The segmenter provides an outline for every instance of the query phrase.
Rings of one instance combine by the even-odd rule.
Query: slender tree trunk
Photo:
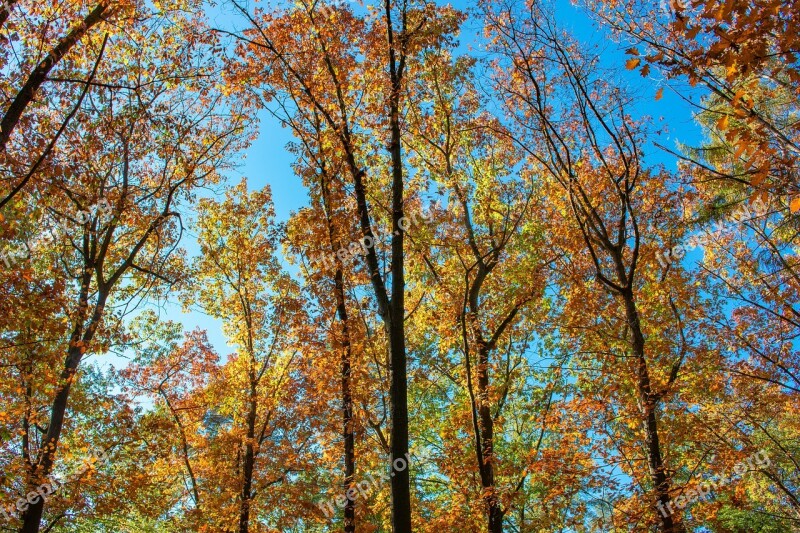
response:
[[[342,345],[341,364],[341,384],[343,427],[344,461],[345,473],[343,486],[346,496],[348,491],[354,484],[355,464],[353,414],[353,404],[351,386],[351,363],[352,351],[347,310],[345,305],[343,275],[341,268],[337,267],[335,275],[335,288],[337,304],[337,312],[341,325],[341,341]],[[344,513],[344,532],[349,533],[355,532],[355,500],[348,497],[345,504]]]
[[[404,326],[405,314],[404,298],[405,294],[404,271],[404,235],[400,222],[403,217],[403,177],[399,107],[399,87],[395,87],[391,105],[391,150],[393,183],[392,190],[392,257],[391,270],[392,278],[388,328],[389,332],[391,375],[390,393],[392,422],[391,443],[391,455],[393,474],[391,479],[392,497],[392,523],[394,533],[411,533],[410,467],[396,469],[394,464],[401,464],[399,460],[405,461],[408,456],[409,446],[407,383],[407,363]]]
[[[29,490],[35,490],[41,480],[50,475],[54,463],[59,441],[63,427],[71,385],[76,377],[78,366],[102,319],[107,295],[106,291],[100,291],[88,325],[84,331],[85,322],[88,312],[88,294],[91,277],[91,269],[85,268],[83,276],[76,323],[71,335],[64,366],[60,378],[61,386],[58,390],[52,403],[48,429],[40,447],[41,453],[38,461],[31,470],[31,476],[28,482]],[[19,533],[39,533],[45,501],[40,497],[35,503],[29,505],[22,515],[22,525]]]
[[[473,417],[477,418],[475,430],[478,465],[489,533],[501,533],[503,529],[503,519],[505,512],[499,500],[495,480],[494,425],[489,394],[490,390],[490,356],[494,347],[491,341],[487,341],[481,329],[479,315],[481,287],[497,263],[491,262],[488,266],[483,261],[478,252],[468,215],[468,208],[464,201],[463,206],[471,244],[475,250],[478,269],[472,286],[468,288],[467,300],[469,305],[468,316],[471,330],[476,344],[477,362],[477,395],[471,396],[473,403]],[[510,315],[511,319],[516,314],[516,310]],[[470,357],[468,349],[465,357]],[[464,339],[466,344],[467,339],[465,334]],[[500,328],[496,334],[502,331]]]
[[[489,350],[483,345],[479,349],[479,359],[477,369],[478,399],[478,411],[480,424],[482,464],[480,470],[488,523],[488,533],[503,533],[503,510],[499,501],[495,484],[493,437],[494,431],[489,400]]]
[[[392,1],[384,0],[386,16],[391,91],[389,98],[390,145],[392,184],[392,227],[391,262],[391,295],[388,316],[391,376],[390,393],[392,423],[390,444],[392,465],[391,491],[392,497],[392,528],[394,533],[411,533],[410,464],[403,468],[394,468],[409,458],[409,431],[407,389],[407,361],[405,341],[405,311],[404,300],[405,292],[404,269],[404,234],[400,221],[404,215],[404,191],[400,115],[400,105],[405,64],[406,14],[404,7],[402,15],[402,33],[396,42],[391,14]]]
[[[179,430],[180,441],[183,454],[184,466],[186,467],[190,480],[192,493],[196,508],[199,507],[199,493],[197,487],[196,477],[192,468],[189,453],[189,446],[184,426],[179,417],[168,398],[167,394],[161,389],[158,390],[164,400]]]
[[[75,377],[82,354],[80,347],[71,347],[68,351],[65,367],[60,376],[63,386],[59,389],[51,406],[50,420],[47,433],[41,447],[42,453],[40,460],[33,470],[33,474],[29,484],[31,491],[37,484],[37,479],[46,478],[51,472],[55,455],[63,426],[71,385]],[[22,516],[22,526],[19,533],[35,533],[39,532],[45,501],[40,497],[36,503],[30,504]]]
[[[334,277],[334,287],[337,309],[337,315],[341,324],[341,385],[343,426],[342,430],[344,451],[344,471],[343,488],[345,495],[354,484],[355,462],[355,434],[353,422],[352,377],[351,371],[352,355],[352,346],[349,325],[349,319],[346,304],[343,269],[342,263],[336,254],[340,242],[336,239],[326,171],[323,164],[321,176],[321,183],[323,207],[326,218],[329,242],[336,266],[336,271]],[[355,533],[355,500],[348,497],[345,504],[344,513],[344,533]]]
[[[378,312],[384,324],[389,342],[391,438],[390,444],[392,516],[391,520],[393,533],[411,533],[410,465],[401,466],[408,460],[409,444],[409,432],[407,386],[407,361],[405,341],[405,326],[404,235],[401,222],[404,216],[404,191],[400,117],[400,107],[403,73],[405,64],[404,45],[395,41],[391,15],[392,2],[386,0],[384,4],[386,16],[391,92],[389,96],[390,155],[391,161],[392,193],[391,209],[392,227],[391,254],[391,291],[388,291],[374,248],[368,249],[366,260],[378,305]],[[353,177],[359,220],[364,238],[374,241],[366,192],[365,172],[356,165],[349,131],[345,126],[342,136],[348,166]],[[405,15],[404,18],[403,40],[405,37]]]
[[[481,375],[487,373],[480,368],[485,363],[481,362],[478,367],[478,381],[479,413],[481,436],[483,466],[481,470],[481,481],[484,494],[489,533],[503,533],[503,519],[504,513],[499,500],[495,483],[493,437],[493,423],[488,402],[488,378],[485,379],[485,383],[481,383],[485,378]]]
[[[641,329],[638,310],[633,297],[632,291],[629,289],[622,295],[625,303],[627,321],[631,330],[631,346],[637,365],[636,374],[639,399],[644,411],[648,465],[652,482],[656,493],[656,500],[652,507],[659,524],[660,531],[664,533],[676,533],[685,531],[679,521],[674,520],[670,491],[670,480],[665,467],[660,446],[658,427],[657,410],[658,399],[652,391],[647,363],[644,352],[645,341]]]
[[[256,387],[254,372],[251,369],[250,386],[249,410],[247,418],[247,429],[244,459],[243,457],[242,485],[238,533],[248,533],[249,525],[250,511],[252,496],[252,486],[255,456],[254,444],[255,434],[255,425],[257,412]]]

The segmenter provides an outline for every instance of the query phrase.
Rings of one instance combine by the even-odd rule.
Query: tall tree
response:
[[[665,174],[648,169],[643,159],[644,123],[636,121],[626,112],[631,100],[609,80],[598,77],[596,60],[579,51],[579,45],[552,23],[553,17],[545,8],[519,11],[504,4],[487,11],[499,56],[497,66],[498,92],[519,128],[514,136],[529,156],[529,165],[547,175],[552,186],[544,192],[568,221],[575,246],[563,258],[587,257],[580,268],[579,278],[590,274],[612,300],[602,306],[614,316],[618,305],[624,318],[624,376],[620,385],[635,396],[634,411],[626,414],[639,419],[631,427],[641,426],[650,497],[649,518],[663,532],[683,531],[680,514],[673,511],[674,472],[667,462],[669,416],[665,412],[668,402],[694,353],[685,341],[687,317],[682,316],[671,294],[662,305],[667,304],[677,341],[674,354],[647,343],[644,301],[655,276],[647,270],[653,247],[658,246],[664,230],[644,197],[658,198],[662,209],[674,209],[675,196],[664,188]],[[578,280],[572,277],[568,291],[583,292]],[[608,351],[605,340],[596,349]],[[560,231],[553,229],[554,238],[560,241]],[[571,269],[565,266],[562,273],[569,275]]]
[[[276,424],[286,423],[286,406],[280,405],[284,395],[299,393],[292,385],[296,350],[292,350],[288,333],[292,315],[301,308],[294,284],[282,271],[275,255],[277,234],[269,190],[248,192],[246,180],[226,192],[223,202],[203,198],[199,203],[197,228],[201,254],[197,261],[193,278],[202,288],[198,291],[191,290],[187,295],[189,301],[196,300],[199,306],[212,316],[222,320],[224,330],[237,349],[237,353],[227,366],[227,386],[234,385],[243,395],[232,399],[239,407],[231,414],[235,433],[239,438],[233,468],[238,479],[238,508],[237,533],[248,533],[256,516],[255,497],[267,486],[280,482],[287,473],[298,469],[291,461],[286,464],[273,463],[284,473],[270,481],[258,480],[256,475],[259,470],[257,462],[267,460],[262,454],[277,431]],[[303,440],[293,445],[301,451],[305,444]],[[276,448],[270,453],[273,461],[277,458]]]
[[[503,531],[504,516],[511,508],[525,474],[509,483],[515,488],[504,493],[499,477],[513,477],[502,469],[498,451],[503,440],[501,419],[507,401],[517,388],[511,363],[512,353],[526,346],[521,329],[529,307],[541,294],[544,284],[544,259],[540,257],[536,239],[542,234],[531,219],[535,216],[533,209],[534,183],[523,183],[513,172],[520,160],[519,152],[506,135],[495,133],[501,128],[499,122],[481,114],[482,102],[471,80],[470,62],[466,59],[452,63],[448,54],[431,54],[426,56],[426,73],[417,80],[421,94],[428,93],[429,104],[411,112],[413,146],[417,158],[451,199],[454,221],[439,220],[441,237],[452,255],[441,253],[432,274],[452,310],[454,330],[450,332],[464,364],[463,383],[469,402],[475,463],[479,475],[488,531],[495,533]],[[498,361],[503,350],[507,358],[505,368]]]
[[[322,9],[309,2],[279,17],[263,15],[259,20],[240,7],[253,27],[242,37],[241,54],[249,64],[243,69],[250,78],[260,75],[264,64],[269,66],[265,79],[275,91],[293,93],[300,114],[307,119],[314,111],[320,114],[335,137],[336,149],[351,180],[362,240],[373,243],[377,240],[373,227],[375,214],[368,198],[379,198],[385,193],[390,199],[387,208],[391,225],[391,248],[389,273],[383,272],[374,246],[367,247],[364,259],[369,272],[378,313],[385,327],[390,358],[391,465],[400,464],[409,453],[409,435],[405,317],[404,215],[407,191],[402,142],[403,131],[402,112],[410,102],[406,92],[406,82],[412,62],[424,49],[444,45],[460,18],[451,8],[438,9],[431,5],[399,4],[386,0],[379,15],[357,18],[348,8]],[[397,533],[411,531],[411,500],[408,468],[396,470],[391,478],[392,496],[392,528]],[[388,158],[371,163],[366,158],[376,156],[360,139],[369,135],[386,147]],[[299,24],[312,28],[312,39],[306,39],[291,30]],[[369,99],[365,110],[357,106],[361,98]],[[374,168],[376,176],[367,175]],[[382,173],[383,164],[389,169]]]
[[[26,440],[26,495],[53,472],[68,415],[70,392],[86,355],[103,349],[119,329],[119,314],[150,292],[180,277],[174,249],[181,234],[179,207],[195,187],[215,180],[230,151],[243,133],[242,120],[236,117],[224,126],[216,121],[218,111],[207,107],[221,98],[192,65],[186,65],[181,54],[203,54],[204,42],[180,42],[174,38],[179,32],[187,36],[197,21],[184,14],[171,13],[172,25],[154,26],[148,16],[124,37],[109,39],[104,57],[108,61],[97,75],[125,81],[124,87],[107,85],[93,88],[86,105],[62,133],[72,143],[71,150],[59,152],[56,165],[49,168],[49,178],[38,192],[33,190],[34,208],[27,208],[24,215],[36,218],[31,233],[17,236],[18,240],[28,239],[32,247],[30,276],[65,279],[58,297],[61,306],[55,315],[68,326],[63,336],[45,340],[58,346],[42,363],[58,368],[57,386],[46,395],[49,414],[36,429],[41,434]],[[23,508],[21,531],[39,531],[45,504],[43,498]],[[25,300],[17,304],[22,314],[38,313],[38,302]],[[173,75],[180,71],[190,83],[173,85]],[[130,67],[133,49],[139,54],[135,69]],[[109,306],[121,305],[109,318]]]

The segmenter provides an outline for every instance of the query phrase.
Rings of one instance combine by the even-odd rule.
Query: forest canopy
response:
[[[793,0],[478,0],[59,0],[1,0],[0,13],[0,530],[24,533],[623,532],[800,532],[800,66],[800,2]]]

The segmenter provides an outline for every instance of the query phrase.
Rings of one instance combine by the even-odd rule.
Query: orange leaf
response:
[[[766,178],[769,173],[769,167],[764,166],[756,172],[751,180],[751,185],[755,187],[759,186]]]
[[[727,130],[728,128],[729,123],[729,119],[728,115],[725,115],[719,119],[717,123],[717,128],[721,130]]]
[[[738,144],[737,148],[734,154],[734,158],[737,159],[742,155],[747,147],[747,143],[743,141],[739,143]]]
[[[632,58],[628,60],[627,60],[625,66],[626,64],[626,69],[631,70],[635,69],[640,63],[642,61],[638,58]]]
[[[660,87],[656,93],[655,98],[656,101],[660,100],[663,96],[663,91],[664,91],[663,87]]]
[[[800,197],[796,197],[798,198],[793,199],[790,204],[790,209],[791,213],[795,213],[799,211],[800,211]]]

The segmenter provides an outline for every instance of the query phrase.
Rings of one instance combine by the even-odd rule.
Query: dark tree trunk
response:
[[[644,411],[645,419],[647,453],[648,463],[651,478],[656,494],[656,500],[653,504],[652,508],[658,520],[659,530],[663,533],[678,533],[684,531],[683,526],[673,518],[672,512],[670,490],[670,481],[665,468],[659,438],[657,411],[658,400],[652,390],[647,363],[644,352],[645,341],[641,329],[638,310],[631,291],[627,290],[623,295],[625,304],[627,321],[631,330],[631,346],[637,365],[636,374],[639,399]]]
[[[59,389],[52,404],[49,424],[47,433],[41,447],[42,455],[39,462],[35,467],[31,481],[31,487],[36,486],[36,478],[44,478],[50,474],[54,461],[55,452],[57,448],[63,426],[71,384],[75,377],[78,365],[82,356],[80,348],[74,347],[69,349],[64,369],[61,374],[61,382],[65,384]],[[45,501],[40,497],[36,503],[30,504],[22,516],[22,526],[19,533],[35,533],[39,532]]]
[[[391,295],[388,328],[389,332],[391,377],[390,393],[392,422],[391,443],[391,455],[393,474],[391,479],[392,497],[392,521],[394,533],[411,533],[410,466],[395,470],[395,461],[406,460],[409,450],[409,442],[407,392],[407,364],[404,321],[405,317],[404,297],[405,293],[404,274],[404,235],[400,220],[403,216],[403,178],[399,108],[399,87],[395,87],[396,97],[392,98],[391,111],[391,150],[393,183],[392,192],[392,232]]]
[[[101,290],[87,327],[84,331],[88,308],[88,292],[91,273],[87,268],[83,275],[81,291],[79,299],[80,305],[75,327],[72,332],[63,371],[60,376],[61,386],[58,390],[51,406],[51,413],[46,435],[40,447],[41,453],[38,461],[31,470],[31,476],[28,482],[30,491],[38,487],[38,481],[50,475],[54,462],[65,418],[71,386],[77,374],[77,370],[87,345],[91,342],[103,316],[107,294]],[[22,524],[19,533],[39,533],[45,501],[40,497],[37,502],[29,505],[22,515]]]
[[[339,242],[336,235],[327,179],[328,175],[323,162],[321,169],[321,187],[323,206],[326,219],[329,241],[336,266],[334,277],[334,286],[337,315],[341,324],[341,384],[343,425],[342,429],[344,452],[344,471],[343,488],[345,495],[354,484],[355,462],[355,431],[353,425],[352,372],[352,344],[350,334],[342,263],[336,254],[339,247]],[[347,497],[344,510],[344,533],[355,533],[355,500]]]
[[[342,344],[341,365],[341,383],[343,426],[344,460],[345,474],[343,484],[345,495],[354,484],[355,463],[353,415],[353,404],[351,388],[351,344],[344,290],[343,276],[341,268],[337,268],[335,276],[335,286],[337,305],[337,312],[341,325]],[[349,533],[355,532],[355,500],[348,497],[345,504],[344,513],[344,532]]]
[[[249,410],[247,418],[247,436],[243,461],[243,473],[239,524],[238,529],[238,533],[248,533],[252,495],[252,486],[255,457],[254,443],[255,435],[255,425],[257,412],[256,389],[255,376],[253,371],[251,375]]]
[[[479,349],[479,358],[477,370],[478,396],[478,409],[481,438],[481,454],[482,464],[480,470],[488,523],[488,533],[502,533],[503,527],[503,510],[498,498],[495,483],[493,439],[494,435],[493,420],[491,413],[489,399],[489,349],[482,345]]]

